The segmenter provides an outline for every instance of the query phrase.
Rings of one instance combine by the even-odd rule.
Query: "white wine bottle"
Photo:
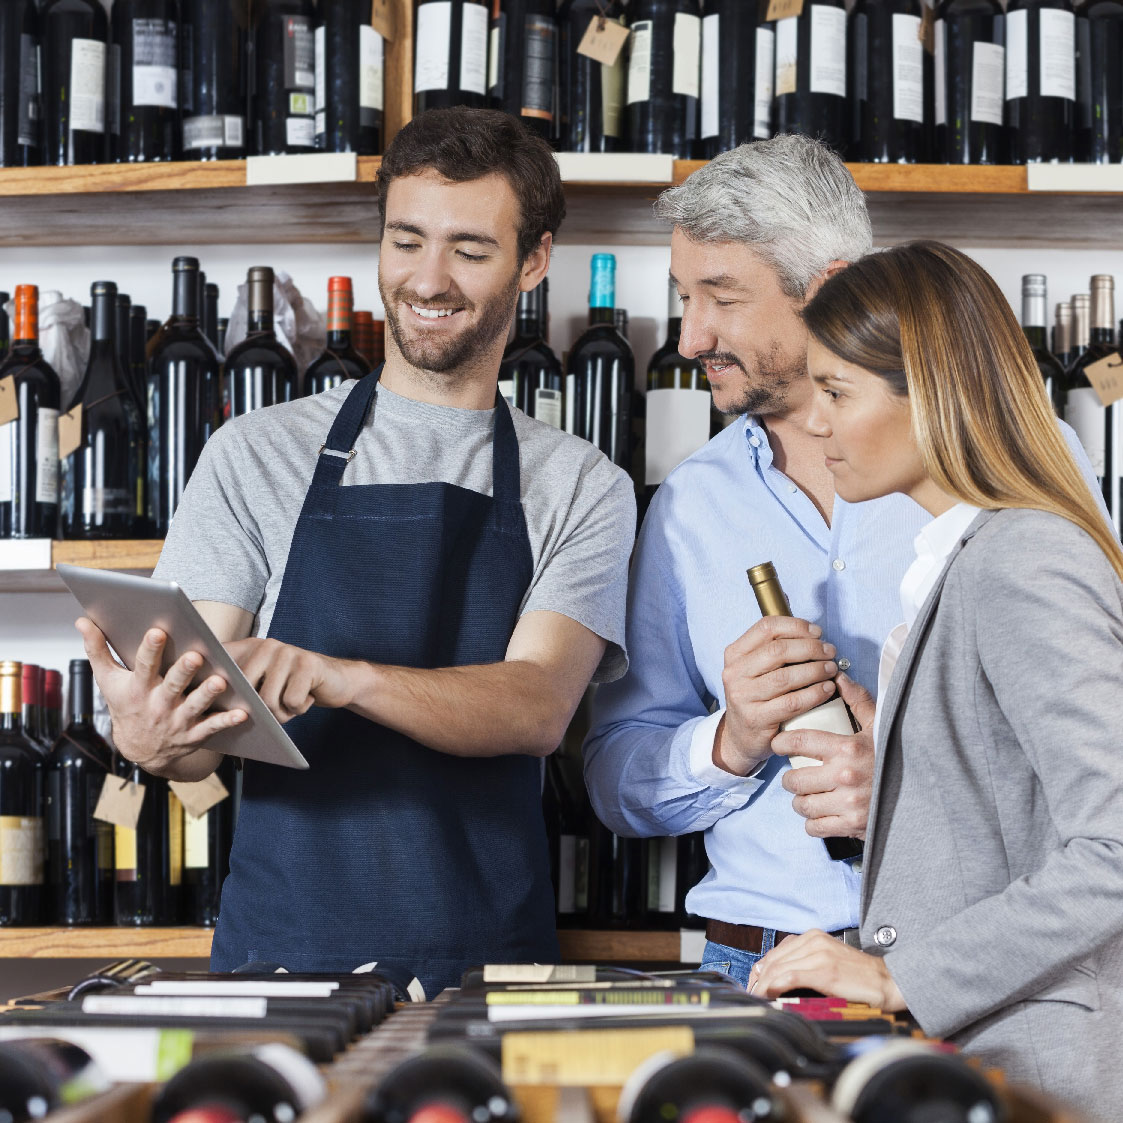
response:
[[[849,736],[859,728],[843,699],[837,692],[833,697],[810,711],[781,723],[781,731],[814,730]],[[766,562],[750,568],[747,572],[762,616],[792,616],[791,610],[772,563]],[[846,838],[828,838],[824,840],[831,859],[842,860],[860,856],[862,852],[861,840]],[[788,758],[793,768],[822,765],[821,761],[810,757],[792,756]]]

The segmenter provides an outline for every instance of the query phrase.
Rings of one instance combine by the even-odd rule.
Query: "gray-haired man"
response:
[[[585,753],[585,775],[595,810],[605,823],[622,835],[649,836],[705,831],[711,870],[687,897],[690,912],[708,918],[704,965],[726,971],[745,983],[753,963],[785,935],[817,928],[840,935],[858,924],[860,862],[830,859],[821,837],[864,835],[873,760],[873,698],[881,643],[902,616],[897,591],[928,515],[902,495],[851,506],[836,496],[818,441],[803,429],[814,389],[806,374],[807,335],[799,311],[825,278],[871,250],[871,232],[863,196],[838,156],[807,137],[781,136],[723,154],[658,200],[655,212],[673,225],[671,270],[685,304],[680,351],[703,361],[719,410],[745,415],[667,477],[647,513],[633,561],[626,631],[632,668],[624,679],[600,689]],[[863,728],[855,735],[779,731],[780,724],[831,697],[837,686]],[[746,577],[747,566],[773,561],[796,618],[761,618]],[[823,767],[790,770],[788,754],[819,759]]]

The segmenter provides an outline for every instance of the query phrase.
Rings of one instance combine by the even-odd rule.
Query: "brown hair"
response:
[[[496,172],[505,176],[519,201],[518,253],[521,264],[538,246],[544,233],[556,234],[565,215],[565,198],[556,159],[549,145],[526,129],[517,118],[497,110],[456,107],[426,111],[413,119],[394,137],[383,158],[376,180],[381,214],[384,221],[389,184],[396,178],[433,170],[450,182],[468,182]]]
[[[882,377],[896,394],[909,397],[913,436],[929,477],[944,491],[976,507],[1037,509],[1061,516],[1090,534],[1123,579],[1123,548],[1105,521],[1061,433],[1032,352],[1008,302],[990,275],[964,253],[936,241],[917,241],[870,255],[829,278],[802,312],[809,332],[837,357]]]

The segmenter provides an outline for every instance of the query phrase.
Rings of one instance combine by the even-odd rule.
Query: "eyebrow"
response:
[[[498,240],[491,236],[477,231],[458,231],[447,236],[445,240],[449,243],[471,242],[476,244],[492,246],[496,248],[501,248]],[[385,224],[385,229],[412,234],[421,238],[429,237],[423,229],[413,224],[400,221],[392,221]]]

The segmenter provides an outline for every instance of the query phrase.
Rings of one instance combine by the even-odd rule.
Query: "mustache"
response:
[[[698,354],[694,357],[697,362],[709,362],[732,365],[745,372],[745,368],[743,364],[736,355],[727,352],[711,351],[707,351]]]
[[[445,310],[460,309],[473,311],[475,307],[473,303],[456,290],[451,289],[434,298],[421,298],[402,287],[393,293],[394,300],[411,304],[417,307],[432,310]]]

